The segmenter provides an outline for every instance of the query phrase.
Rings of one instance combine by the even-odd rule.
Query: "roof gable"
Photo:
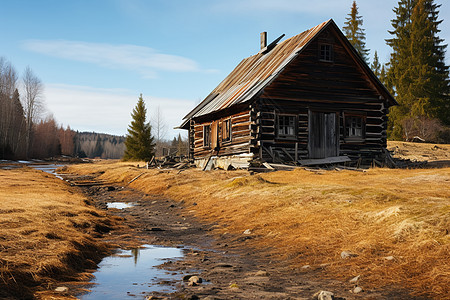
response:
[[[331,19],[284,41],[275,46],[270,52],[266,53],[262,51],[241,61],[238,65],[208,96],[189,113],[183,118],[184,122],[180,127],[183,128],[190,119],[200,116],[209,114],[252,99],[257,95],[280,74],[289,63],[316,37],[328,26],[333,26],[340,35],[340,40],[346,45],[357,64],[361,65],[364,72],[367,72],[377,90],[387,99],[396,105],[396,102],[352,46],[339,29],[332,19]]]

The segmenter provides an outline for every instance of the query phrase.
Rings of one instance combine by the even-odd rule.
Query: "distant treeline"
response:
[[[122,158],[124,151],[124,137],[95,133],[75,132],[70,127],[64,128],[56,123],[55,119],[50,115],[45,118],[41,117],[46,114],[43,103],[43,85],[41,81],[28,66],[20,79],[16,70],[12,64],[0,56],[0,159],[48,158],[63,155],[96,158]],[[19,81],[22,88],[19,93]]]
[[[106,134],[97,133],[93,132],[76,132],[74,138],[74,146],[73,150],[75,155],[81,158],[87,157],[90,158],[116,159],[120,159],[123,155],[125,150],[125,137]]]

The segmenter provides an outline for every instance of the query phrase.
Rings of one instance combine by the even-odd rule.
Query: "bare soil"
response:
[[[247,243],[254,239],[259,239],[256,235],[226,233],[219,235],[213,233],[217,224],[200,222],[194,214],[196,203],[188,204],[159,196],[151,195],[119,185],[101,187],[92,187],[83,189],[98,209],[107,209],[107,202],[116,202],[135,203],[134,207],[123,209],[108,209],[109,213],[123,218],[126,226],[121,230],[112,231],[108,237],[109,241],[122,248],[132,247],[141,244],[149,244],[180,247],[184,248],[185,259],[165,262],[160,268],[179,274],[188,275],[197,275],[205,281],[197,286],[188,286],[188,282],[162,282],[177,287],[177,292],[171,294],[153,293],[156,299],[310,299],[317,292],[323,290],[332,291],[335,295],[335,299],[411,299],[409,292],[392,286],[388,288],[365,290],[363,294],[353,294],[354,283],[344,282],[327,278],[327,265],[301,268],[294,267],[288,261],[274,260],[269,249],[257,249]],[[277,248],[276,244],[268,248]]]

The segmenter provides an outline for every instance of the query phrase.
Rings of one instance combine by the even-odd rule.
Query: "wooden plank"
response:
[[[287,165],[283,164],[270,163],[269,165],[274,169],[279,170],[289,170],[287,171],[293,170],[297,168],[296,166]]]
[[[329,157],[321,159],[313,159],[299,160],[298,163],[303,166],[314,165],[331,164],[338,163],[342,163],[351,161],[351,159],[347,156],[338,156],[334,157]]]

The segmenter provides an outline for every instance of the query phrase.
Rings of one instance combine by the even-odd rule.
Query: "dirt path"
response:
[[[263,249],[252,249],[246,246],[246,241],[257,237],[250,234],[235,235],[225,234],[219,236],[211,234],[215,224],[200,224],[194,216],[195,205],[187,207],[185,203],[141,193],[122,186],[110,186],[82,188],[97,208],[107,209],[108,202],[119,202],[134,203],[135,206],[124,209],[108,209],[110,213],[124,218],[124,228],[112,232],[107,239],[123,248],[138,244],[147,244],[184,247],[184,259],[164,263],[161,267],[171,272],[184,275],[197,275],[205,281],[197,286],[189,286],[187,282],[172,282],[168,283],[177,288],[177,292],[172,294],[163,294],[153,293],[154,299],[311,299],[316,292],[323,290],[334,292],[335,299],[407,299],[408,295],[395,291],[366,291],[357,295],[350,292],[356,285],[326,279],[326,266],[315,269],[306,267],[299,269],[292,268],[285,262],[272,260]]]

